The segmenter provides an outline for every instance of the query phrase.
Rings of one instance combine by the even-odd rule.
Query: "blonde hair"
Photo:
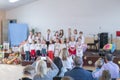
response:
[[[62,60],[64,60],[62,61],[67,60],[68,54],[68,52],[66,48],[63,48],[62,51]]]
[[[41,60],[40,60],[37,65],[37,75],[41,76],[39,77],[45,77],[43,76],[47,74],[47,65],[45,61]]]

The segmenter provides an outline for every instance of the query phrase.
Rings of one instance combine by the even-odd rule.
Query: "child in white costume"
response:
[[[78,36],[78,41],[76,45],[76,53],[77,51],[76,55],[82,58],[83,56],[83,46],[81,42],[81,38],[79,37]]]

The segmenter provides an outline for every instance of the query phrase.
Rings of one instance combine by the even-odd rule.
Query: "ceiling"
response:
[[[12,3],[11,3],[7,0],[0,0],[0,10],[6,10],[14,8],[20,6],[33,2],[38,0],[19,0],[18,2]]]

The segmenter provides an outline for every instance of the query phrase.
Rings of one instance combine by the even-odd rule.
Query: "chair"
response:
[[[88,49],[92,49],[94,47],[97,52],[97,46],[98,40],[94,40],[94,43],[87,43],[87,44],[90,48]]]

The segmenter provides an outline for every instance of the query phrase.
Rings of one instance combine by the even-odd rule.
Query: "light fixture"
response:
[[[10,3],[14,3],[20,0],[9,0]]]

